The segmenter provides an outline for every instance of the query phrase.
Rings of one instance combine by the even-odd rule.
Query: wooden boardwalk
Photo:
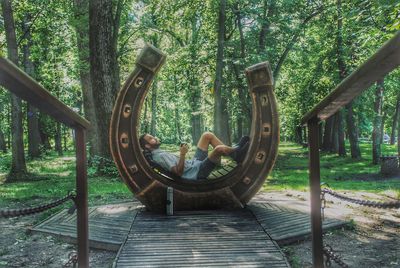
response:
[[[172,216],[151,213],[144,211],[139,201],[89,208],[89,234],[90,246],[96,248],[119,251],[112,267],[247,267],[289,267],[288,262],[278,246],[310,237],[310,218],[307,203],[285,199],[277,200],[269,200],[267,195],[258,195],[246,209],[231,211],[216,210],[212,211],[201,211],[179,212]],[[70,215],[64,210],[33,228],[33,231],[56,235],[69,242],[76,242],[76,215]],[[330,219],[325,219],[324,228],[329,229],[343,226],[346,222]]]
[[[125,240],[134,219],[138,211],[138,207],[142,207],[140,203],[136,201],[110,205],[100,206],[94,207],[90,207],[88,212],[89,216],[89,243],[90,247],[95,248],[116,251],[118,251],[121,245]],[[34,227],[31,231],[55,235],[68,242],[76,243],[76,213],[72,214],[73,215],[67,213],[67,208],[57,214]]]
[[[309,214],[269,203],[254,203],[249,206],[249,208],[253,213],[264,230],[268,233],[272,240],[276,241],[280,245],[286,245],[299,240],[303,240],[311,235],[311,220]],[[345,222],[330,218],[326,218],[323,223],[323,230],[339,228],[346,224]]]
[[[289,267],[286,258],[275,242],[271,240],[254,218],[250,211],[244,209],[236,211],[211,211],[180,213],[173,216],[159,215],[147,212],[140,212],[135,219],[130,233],[125,243],[121,248],[113,267],[236,267]]]

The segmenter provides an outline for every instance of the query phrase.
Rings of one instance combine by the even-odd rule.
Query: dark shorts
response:
[[[208,156],[208,152],[203,150],[199,148],[197,148],[195,153],[194,158],[201,161],[199,172],[197,176],[197,179],[206,179],[208,176],[212,171],[215,168],[216,164],[209,160]]]

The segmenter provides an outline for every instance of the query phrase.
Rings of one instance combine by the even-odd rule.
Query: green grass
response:
[[[394,191],[400,197],[400,178],[376,180],[371,178],[371,174],[375,174],[379,173],[380,165],[372,165],[371,144],[361,143],[362,160],[353,160],[350,156],[344,157],[340,157],[335,154],[321,153],[321,182],[327,183],[331,188],[339,190],[356,190],[374,192]],[[289,189],[304,190],[308,190],[309,186],[308,169],[308,149],[293,143],[284,142],[280,144],[278,157],[273,171],[269,176],[262,190],[285,190]],[[382,154],[396,154],[397,147],[384,144],[382,148]]]
[[[5,183],[4,179],[12,157],[8,154],[0,155],[0,207],[5,208],[9,207],[14,208],[32,206],[52,201],[66,195],[69,190],[75,189],[75,162],[74,153],[67,153],[64,157],[59,157],[55,154],[48,154],[37,160],[28,161],[28,170],[31,174],[31,179],[21,182]],[[387,191],[392,191],[400,198],[400,179],[380,180],[365,180],[359,179],[379,172],[379,166],[371,164],[371,144],[361,144],[362,160],[355,161],[348,157],[339,157],[333,154],[321,153],[321,181],[328,183],[331,188],[338,190],[356,190],[380,193]],[[263,189],[264,191],[293,189],[305,191],[309,188],[308,173],[308,150],[296,144],[285,142],[280,145],[278,158],[275,166],[265,183]],[[88,181],[89,187],[89,204],[94,205],[115,202],[119,200],[132,198],[132,194],[126,186],[118,176],[108,177],[89,175]],[[396,146],[383,145],[383,154],[396,154]],[[177,152],[179,146],[165,145],[164,149]],[[64,207],[68,207],[72,204],[68,202]],[[189,152],[193,155],[195,147]]]
[[[64,157],[59,157],[55,154],[50,154],[45,156],[38,160],[29,161],[27,165],[30,176],[29,180],[18,182],[5,183],[5,167],[0,167],[1,172],[3,173],[0,179],[0,206],[2,209],[6,208],[14,208],[35,206],[44,203],[51,202],[64,196],[71,190],[75,190],[75,160],[74,153],[67,153]],[[132,194],[121,180],[117,177],[88,176],[89,205],[104,204],[110,202],[114,202],[121,199],[127,199],[132,198]],[[67,202],[63,207],[70,207],[73,203]],[[2,155],[2,159],[11,157],[8,155]]]

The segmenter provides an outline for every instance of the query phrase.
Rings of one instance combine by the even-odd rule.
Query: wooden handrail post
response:
[[[321,206],[320,195],[321,191],[320,184],[320,167],[319,144],[319,127],[318,125],[319,121],[317,117],[314,117],[307,122],[308,126],[308,133],[309,155],[309,177],[311,200],[311,216],[312,238],[312,250],[313,268],[323,268],[323,248],[322,233],[321,210]]]
[[[76,195],[77,217],[77,229],[78,251],[78,267],[83,268],[89,267],[89,253],[88,230],[88,193],[87,176],[87,172],[86,165],[87,167],[86,148],[86,130],[79,127],[75,129],[75,137],[76,159]]]

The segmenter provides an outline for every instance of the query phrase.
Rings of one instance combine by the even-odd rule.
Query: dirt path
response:
[[[76,246],[62,241],[49,235],[32,234],[28,231],[32,226],[38,216],[23,217],[8,219],[0,219],[0,228],[1,232],[0,247],[0,267],[55,267],[59,268],[68,262],[68,254],[76,250]],[[114,252],[95,250],[90,250],[90,267],[109,267],[117,254]]]
[[[332,247],[335,251],[349,267],[369,268],[394,267],[400,267],[400,209],[379,209],[350,204],[331,197],[327,196],[327,207],[325,210],[326,217],[331,217],[346,220],[351,222],[349,228],[333,231],[324,235],[324,242]],[[283,248],[293,268],[302,267],[312,267],[311,244],[310,240],[306,240]],[[271,200],[283,200],[287,199],[294,200],[299,204],[298,208],[305,204],[308,210],[309,198],[309,193],[289,191],[286,193],[269,193]],[[341,192],[350,197],[380,201],[391,201],[396,200],[388,195],[382,196],[374,194],[362,193]],[[341,267],[332,262],[332,267]],[[278,203],[281,201],[271,201]]]
[[[326,216],[349,220],[353,219],[353,224],[347,229],[334,231],[325,235],[324,242],[330,245],[342,257],[344,262],[351,267],[400,267],[400,209],[387,210],[368,208],[349,204],[333,198],[328,197]],[[26,217],[7,219],[0,219],[1,238],[0,243],[0,267],[62,267],[68,260],[68,254],[75,250],[76,246],[64,242],[51,236],[36,234],[31,234],[28,230],[37,219],[38,215]],[[293,209],[308,210],[309,204],[309,194],[304,192],[288,191],[286,192],[270,192],[261,194],[262,198],[280,205],[285,205],[290,201]],[[311,267],[311,245],[310,240],[291,245],[283,248],[293,267]],[[117,253],[98,250],[90,250],[90,267],[110,267]],[[391,200],[390,195],[383,197],[378,195],[361,193],[348,193],[349,196],[374,200]],[[333,263],[331,267],[339,267]]]

